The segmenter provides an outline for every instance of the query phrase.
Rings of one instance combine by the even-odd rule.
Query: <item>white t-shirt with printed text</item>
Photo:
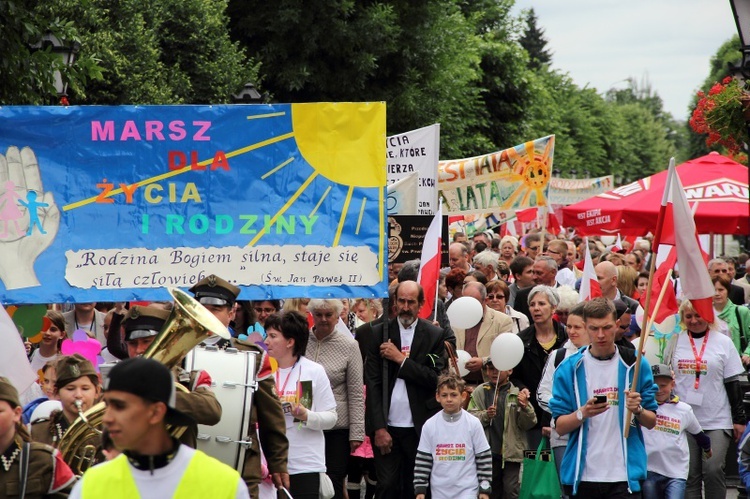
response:
[[[328,378],[323,367],[301,355],[297,364],[290,368],[278,369],[275,375],[277,392],[282,403],[289,403],[293,405],[297,400],[297,383],[301,381],[312,381],[313,394],[311,412],[321,412],[335,410],[336,404]],[[295,422],[292,414],[285,411],[286,433],[289,442],[288,465],[288,473],[293,474],[326,471],[325,458],[325,441],[323,431],[310,429],[302,422]]]
[[[711,330],[708,334],[708,342],[701,360],[701,372],[699,387],[695,389],[695,372],[696,362],[689,336],[685,331],[679,334],[672,362],[676,382],[675,391],[682,401],[690,405],[703,430],[726,429],[733,429],[730,404],[724,385],[725,380],[738,375],[744,372],[741,360],[732,340],[720,333]],[[694,338],[695,348],[699,355],[706,337]]]
[[[623,442],[620,429],[619,406],[623,401],[619,400],[618,379],[619,367],[621,360],[618,349],[611,359],[602,361],[592,357],[587,348],[583,356],[586,377],[587,393],[587,400],[597,395],[606,395],[610,407],[605,412],[587,419],[588,428],[586,454],[582,477],[582,481],[591,482],[623,482],[628,480],[623,450]]]
[[[651,431],[643,427],[643,436],[648,458],[647,470],[670,478],[687,479],[689,468],[689,451],[686,433],[697,434],[701,432],[701,426],[694,414],[692,408],[686,403],[680,401],[676,403],[666,403],[659,405],[656,415],[656,425]]]
[[[417,450],[432,455],[433,463],[430,478],[430,488],[433,499],[477,499],[479,484],[476,465],[475,455],[490,449],[481,422],[475,416],[462,409],[461,417],[452,422],[446,421],[442,410],[431,418],[424,425]]]

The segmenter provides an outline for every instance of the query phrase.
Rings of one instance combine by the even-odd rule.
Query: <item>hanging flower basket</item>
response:
[[[745,89],[745,85],[738,80],[727,76],[721,83],[717,83],[712,86],[708,93],[698,92],[699,101],[689,121],[691,128],[697,133],[707,135],[706,142],[707,146],[719,145],[724,147],[728,155],[738,159],[743,150],[743,144],[750,143],[748,135],[748,123],[750,119],[750,93]],[[743,163],[747,164],[747,158],[743,153],[744,159]]]

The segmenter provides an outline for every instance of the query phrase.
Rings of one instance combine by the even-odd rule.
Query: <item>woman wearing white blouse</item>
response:
[[[265,322],[266,340],[269,355],[277,361],[278,367],[275,376],[277,393],[282,402],[286,419],[287,437],[289,441],[288,468],[290,476],[290,493],[295,499],[318,498],[319,494],[321,474],[325,477],[325,441],[323,431],[334,427],[337,418],[336,404],[329,380],[323,367],[301,355],[306,349],[309,336],[306,318],[297,312],[291,311],[272,315]]]

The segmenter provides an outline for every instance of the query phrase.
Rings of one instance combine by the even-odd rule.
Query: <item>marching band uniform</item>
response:
[[[250,417],[250,428],[257,428],[258,438],[252,437],[252,446],[246,456],[242,474],[252,497],[257,498],[259,494],[258,486],[261,481],[261,446],[266,459],[269,473],[287,474],[288,441],[286,435],[286,423],[282,407],[276,391],[268,356],[265,350],[252,342],[235,339],[234,346],[240,350],[255,352],[257,389],[253,395]],[[240,292],[239,288],[214,275],[210,275],[200,281],[190,289],[200,303],[207,306],[232,307]],[[215,313],[220,320],[226,319],[227,324],[231,315],[224,315]]]
[[[177,409],[189,416],[197,423],[189,426],[179,440],[190,447],[195,448],[197,443],[197,425],[202,424],[212,426],[220,421],[222,413],[222,408],[214,393],[210,390],[211,382],[210,375],[204,371],[195,371],[188,373],[176,366],[173,370],[176,378],[189,392],[177,391],[176,396]],[[150,337],[156,337],[163,327],[171,312],[161,308],[152,306],[133,306],[128,311],[122,323],[125,333],[125,341]]]
[[[56,448],[60,445],[60,441],[73,421],[69,421],[62,410],[55,410],[46,418],[39,419],[31,423],[31,436],[33,441],[46,444]],[[92,363],[79,354],[62,357],[56,364],[57,378],[55,384],[57,390],[59,391],[69,384],[85,376],[91,378],[95,386],[99,386],[98,375]],[[104,461],[104,457],[101,453],[101,440],[99,436],[93,434],[83,443],[98,449],[93,463]],[[98,401],[94,400],[92,406]]]
[[[75,477],[72,471],[65,463],[57,450],[48,445],[35,442],[27,442],[28,436],[24,428],[20,423],[16,423],[15,428],[8,429],[15,434],[8,447],[0,452],[0,497],[20,497],[23,493],[25,498],[32,499],[54,497],[65,497],[75,481]],[[8,403],[13,410],[21,405],[17,391],[7,378],[0,377],[0,400]],[[25,490],[21,482],[22,464],[28,458],[28,465],[25,480]]]

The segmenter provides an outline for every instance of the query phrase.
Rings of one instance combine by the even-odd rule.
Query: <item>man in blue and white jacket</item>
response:
[[[552,397],[549,402],[556,431],[561,435],[571,433],[561,467],[561,479],[566,493],[575,497],[598,498],[628,498],[641,497],[641,483],[647,476],[647,457],[640,426],[650,429],[655,426],[657,403],[654,396],[657,390],[648,361],[642,357],[636,391],[629,391],[635,372],[636,354],[634,350],[617,347],[614,343],[617,330],[615,306],[610,299],[595,298],[584,305],[584,318],[592,345],[566,358],[555,372]],[[625,412],[629,409],[634,417],[629,421],[625,422]],[[628,438],[624,437],[625,424],[631,425]]]

